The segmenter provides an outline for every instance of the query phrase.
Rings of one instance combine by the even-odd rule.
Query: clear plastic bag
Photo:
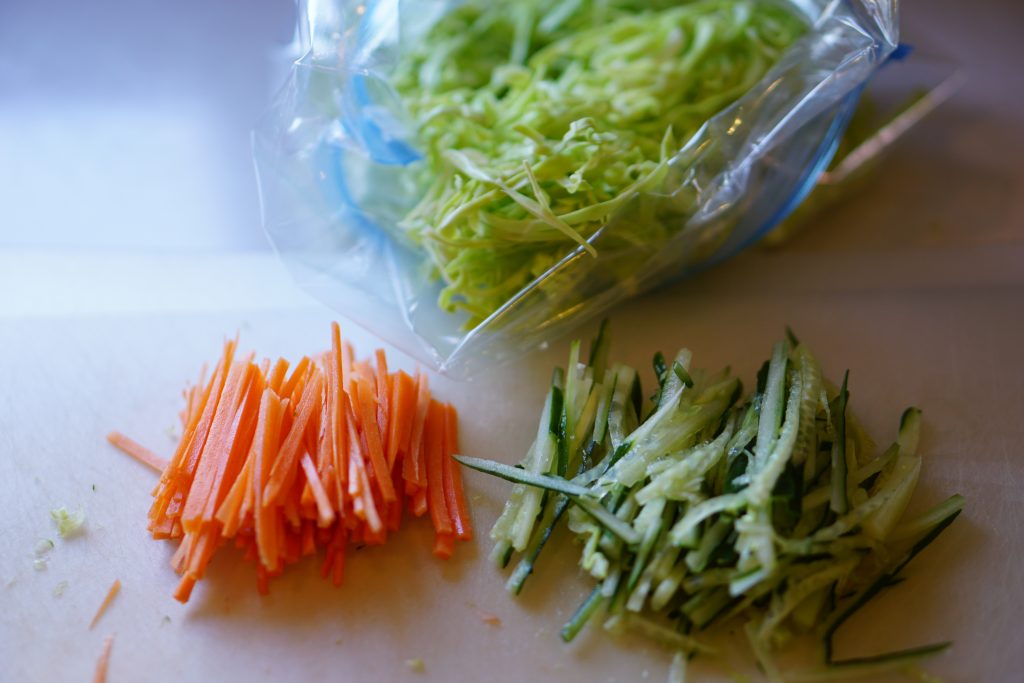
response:
[[[388,84],[388,75],[401,50],[454,4],[448,0],[338,0],[307,3],[304,52],[276,101],[253,135],[266,233],[300,285],[343,315],[439,370],[459,377],[514,357],[558,337],[624,299],[718,263],[756,241],[798,205],[832,157],[863,85],[898,44],[896,0],[790,0],[787,4],[808,20],[810,28],[748,93],[713,117],[674,154],[660,190],[638,194],[589,240],[599,255],[591,258],[581,246],[567,251],[563,258],[473,329],[465,329],[466,317],[441,310],[437,303],[442,284],[432,276],[421,249],[392,238],[385,228],[399,221],[418,191],[406,169],[417,160],[415,134],[405,122],[401,101]],[[613,238],[640,217],[674,227],[670,238],[656,245],[632,244]]]

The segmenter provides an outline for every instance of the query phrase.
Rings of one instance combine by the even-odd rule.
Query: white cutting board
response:
[[[177,579],[167,563],[174,547],[146,536],[146,516],[155,474],[106,445],[104,434],[116,428],[167,455],[174,445],[165,430],[176,424],[182,386],[218,353],[223,336],[241,332],[241,348],[294,357],[326,348],[332,314],[293,290],[270,257],[157,257],[0,254],[0,586],[0,681],[89,681],[104,635],[116,634],[109,681],[619,681],[664,680],[671,654],[642,641],[616,639],[593,626],[567,647],[557,633],[590,584],[575,568],[576,550],[564,535],[516,600],[503,591],[504,574],[488,563],[486,531],[504,501],[507,485],[473,473],[465,476],[478,537],[446,563],[431,557],[429,522],[414,519],[385,546],[351,553],[341,590],[319,579],[314,562],[304,561],[272,583],[269,597],[256,595],[253,567],[226,546],[184,607],[170,597]],[[849,367],[853,406],[879,443],[892,439],[901,410],[911,403],[924,409],[924,468],[914,506],[921,508],[957,491],[967,497],[966,513],[907,569],[907,581],[889,590],[850,625],[842,653],[852,655],[952,639],[956,645],[925,667],[951,683],[1024,681],[1023,581],[1021,577],[1024,444],[1024,250],[1013,248],[846,255],[750,254],[698,279],[656,293],[613,311],[613,357],[646,369],[653,351],[689,346],[699,367],[732,366],[750,387],[756,370],[788,323],[816,352],[832,379]],[[464,384],[433,377],[433,391],[459,408],[464,452],[514,463],[529,444],[552,365],[565,363],[566,339],[547,350]],[[86,511],[88,532],[77,540],[58,540],[48,510],[62,505]],[[87,626],[112,580],[120,579],[124,588],[94,630]],[[45,570],[33,570],[33,548],[40,537],[56,539]],[[363,355],[379,344],[351,325],[345,330]],[[697,660],[690,680],[731,680]],[[392,366],[412,368],[413,361],[389,348]],[[411,671],[405,661],[422,658],[425,671]],[[51,593],[60,580],[69,584],[61,598]],[[486,613],[500,617],[500,626],[483,622]]]

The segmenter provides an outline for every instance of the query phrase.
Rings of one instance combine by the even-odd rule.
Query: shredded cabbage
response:
[[[465,309],[469,327],[480,322],[576,247],[597,255],[589,239],[637,194],[661,188],[672,156],[708,119],[750,89],[806,27],[801,20],[778,4],[754,0],[703,0],[688,3],[632,0],[526,0],[512,4],[473,0],[446,14],[400,61],[392,78],[418,128],[425,193],[400,224],[405,234],[425,248],[445,285],[438,303],[446,310]],[[629,234],[614,239],[657,246],[674,227],[650,218],[631,222]]]

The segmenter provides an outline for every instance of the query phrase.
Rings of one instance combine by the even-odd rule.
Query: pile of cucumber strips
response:
[[[904,668],[949,646],[943,643],[864,658],[837,660],[833,655],[833,638],[842,624],[877,594],[900,580],[900,571],[955,519],[965,500],[956,494],[917,518],[906,519],[904,514],[917,483],[922,461],[917,452],[922,411],[909,407],[900,418],[897,440],[884,450],[876,448],[850,410],[846,376],[838,387],[825,379],[815,355],[791,333],[774,346],[749,395],[728,369],[714,373],[695,369],[685,348],[669,360],[659,352],[652,359],[658,385],[648,399],[635,368],[609,362],[609,330],[605,321],[584,362],[579,341],[572,344],[567,367],[555,369],[533,443],[517,467],[460,455],[463,465],[515,482],[507,503],[491,531],[495,559],[503,568],[517,558],[506,587],[518,595],[556,527],[564,521],[582,545],[580,565],[597,584],[560,632],[568,642],[600,614],[606,628],[638,631],[678,651],[673,675],[681,681],[687,657],[715,652],[700,633],[714,626],[742,624],[759,664],[771,680],[783,680],[772,655],[798,634],[818,634],[823,639],[825,667],[805,672],[795,680],[827,680]]]

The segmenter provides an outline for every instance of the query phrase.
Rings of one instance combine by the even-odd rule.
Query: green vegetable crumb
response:
[[[69,585],[67,581],[59,581],[54,587],[52,593],[53,597],[57,598],[61,597]]]
[[[66,507],[62,507],[50,511],[50,515],[56,525],[61,538],[67,539],[73,537],[82,533],[85,520],[84,512],[80,510],[73,512],[69,512]]]
[[[421,673],[425,671],[425,665],[422,659],[418,658],[414,658],[406,660],[406,665],[410,670],[414,672]]]

